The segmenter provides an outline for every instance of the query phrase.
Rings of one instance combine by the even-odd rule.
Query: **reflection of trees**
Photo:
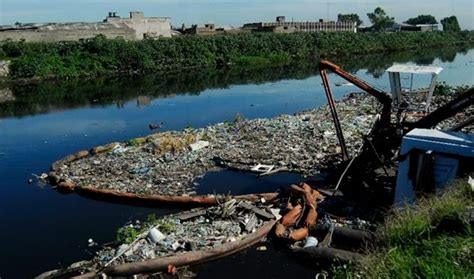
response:
[[[231,68],[218,70],[214,69],[177,73],[154,75],[106,78],[90,80],[77,80],[61,82],[43,82],[38,84],[16,85],[11,88],[16,99],[15,101],[0,103],[0,117],[19,117],[32,114],[45,113],[56,110],[88,106],[103,106],[114,103],[119,109],[128,101],[134,99],[141,105],[151,101],[147,99],[172,97],[178,94],[199,95],[202,91],[212,88],[225,88],[237,84],[256,84],[284,79],[301,79],[316,74],[316,67],[310,63],[299,64],[265,68]]]
[[[310,61],[303,63],[299,62],[290,65],[270,67],[244,68],[233,67],[225,69],[207,69],[186,72],[138,76],[106,78],[90,80],[78,80],[59,82],[43,82],[38,84],[16,85],[11,88],[16,100],[0,103],[0,117],[19,117],[32,114],[45,113],[56,110],[87,106],[103,106],[115,103],[119,109],[126,102],[141,96],[153,98],[166,98],[181,94],[199,95],[203,90],[214,88],[226,88],[232,85],[243,84],[256,84],[276,81],[284,79],[303,79],[317,74],[316,61]],[[358,56],[328,58],[350,72],[355,72],[360,69],[367,69],[367,72],[375,77],[380,77],[386,69],[396,62],[400,63],[413,62],[417,64],[430,64],[437,58],[444,62],[452,62],[460,50],[466,53],[467,49],[444,48],[419,51],[409,51]]]
[[[453,48],[424,49],[426,50],[409,51],[388,53],[381,53],[370,55],[366,55],[351,59],[342,59],[340,62],[336,60],[336,62],[341,64],[344,68],[352,71],[356,71],[360,69],[367,69],[367,73],[377,78],[381,76],[387,68],[393,65],[393,63],[405,63],[412,62],[419,65],[429,65],[433,63],[435,59],[439,58],[443,62],[453,62],[458,52],[466,53],[468,49],[466,48]]]

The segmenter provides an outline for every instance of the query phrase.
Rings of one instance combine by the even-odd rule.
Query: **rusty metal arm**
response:
[[[341,148],[343,161],[347,161],[349,157],[342,130],[336,109],[334,100],[327,73],[327,69],[331,71],[365,91],[375,97],[383,106],[380,120],[382,127],[388,127],[390,123],[391,108],[392,100],[391,95],[376,89],[364,81],[350,74],[343,70],[338,66],[326,60],[321,60],[319,63],[319,69],[325,91],[332,116],[334,121],[336,132]]]
[[[381,119],[385,119],[389,123],[390,119],[392,100],[391,95],[385,92],[376,89],[372,86],[366,82],[351,74],[345,71],[340,67],[326,60],[321,60],[319,63],[319,68],[320,72],[322,71],[329,70],[363,90],[375,97],[383,106],[382,112]]]

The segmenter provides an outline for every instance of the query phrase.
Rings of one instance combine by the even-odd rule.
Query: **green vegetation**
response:
[[[438,23],[434,16],[430,15],[418,15],[417,17],[408,19],[405,23],[414,25],[421,24],[436,24]]]
[[[117,230],[116,239],[118,242],[123,243],[129,244],[133,242],[140,234],[141,232],[133,227],[132,227],[126,226],[128,227],[122,227]]]
[[[126,143],[127,146],[139,146],[145,143],[146,142],[146,138],[144,137],[140,138],[135,138],[127,140]]]
[[[437,95],[446,95],[451,96],[454,98],[467,91],[470,87],[468,85],[454,86],[449,85],[447,82],[443,81],[444,82],[437,82],[435,87],[434,94]]]
[[[360,19],[360,18],[358,14],[353,13],[351,14],[338,14],[338,21],[349,21],[356,22],[358,27],[359,26],[364,22]]]
[[[69,79],[86,76],[93,77],[119,73],[137,73],[176,72],[186,69],[221,68],[231,64],[243,66],[278,65],[306,61],[312,58],[384,52],[463,44],[470,45],[474,42],[474,32],[465,32],[456,33],[444,32],[415,33],[338,33],[321,33],[265,34],[261,33],[231,34],[204,37],[200,36],[181,36],[172,38],[150,39],[139,41],[127,41],[118,38],[110,40],[100,36],[88,40],[51,43],[35,43],[4,41],[0,43],[0,47],[5,58],[12,60],[10,74],[12,79],[25,78],[45,78],[54,77],[64,79]]]
[[[441,196],[429,198],[422,200],[415,206],[406,208],[393,214],[386,222],[380,233],[381,246],[373,252],[359,266],[340,267],[336,268],[335,273],[336,277],[345,278],[471,278],[474,274],[474,229],[465,216],[465,214],[474,202],[474,193],[468,183],[464,181],[459,181]]]
[[[380,7],[378,7],[371,13],[367,13],[367,15],[372,24],[372,29],[376,31],[382,31],[390,27],[392,27],[395,22],[393,17],[388,16],[384,10]]]
[[[443,31],[456,32],[462,31],[461,30],[461,29],[456,16],[452,16],[450,17],[442,18],[441,23],[443,27]]]
[[[120,243],[130,244],[138,238],[141,234],[145,232],[152,227],[157,226],[162,233],[167,234],[173,233],[176,229],[176,224],[171,220],[164,218],[158,219],[155,214],[149,214],[145,222],[144,222],[139,226],[127,226],[119,228],[116,233],[116,240]]]
[[[165,234],[169,234],[174,232],[175,230],[176,232],[176,224],[171,220],[164,218],[160,219],[156,218],[156,214],[149,214],[147,217],[147,224],[150,225],[154,225],[152,226],[158,225],[159,230],[163,233]]]

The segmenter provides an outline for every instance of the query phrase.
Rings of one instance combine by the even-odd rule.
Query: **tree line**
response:
[[[384,9],[378,6],[373,12],[366,14],[372,24],[370,28],[374,31],[382,31],[393,26],[395,23],[394,17],[388,16]],[[444,17],[440,22],[443,27],[443,31],[457,32],[461,31],[461,29],[456,16]],[[417,17],[411,18],[403,22],[412,25],[425,24],[436,24],[438,23],[435,17],[431,15],[418,15]],[[360,26],[363,22],[360,18],[358,14],[353,13],[349,14],[338,14],[338,21],[352,21],[357,23],[357,26]]]

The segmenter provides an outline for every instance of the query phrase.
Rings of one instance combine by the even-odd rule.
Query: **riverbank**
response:
[[[332,56],[344,56],[429,48],[461,45],[472,46],[474,42],[474,32],[467,31],[456,33],[446,32],[380,33],[312,33],[278,34],[229,34],[209,37],[191,36],[182,36],[166,39],[135,41],[126,41],[122,39],[110,40],[100,36],[89,40],[53,43],[32,43],[5,41],[1,42],[0,57],[11,61],[8,79],[45,79],[54,77],[64,79],[83,77],[95,77],[107,74],[129,73],[174,72],[192,69],[227,67],[233,65],[256,67],[287,64],[293,62]]]
[[[420,201],[415,206],[407,206],[401,210],[394,213],[386,219],[385,225],[378,232],[378,246],[358,265],[354,266],[338,267],[335,272],[336,278],[464,278],[471,277],[474,273],[473,267],[474,255],[474,188],[464,179],[456,182],[442,195],[428,198]]]

